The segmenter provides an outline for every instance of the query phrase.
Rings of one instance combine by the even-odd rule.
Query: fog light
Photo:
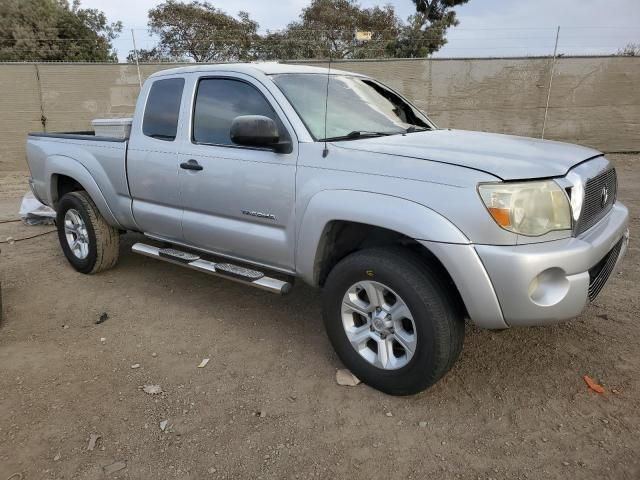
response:
[[[529,286],[529,295],[532,301],[538,305],[543,306],[552,306],[558,303],[564,299],[569,289],[569,281],[564,271],[559,268],[551,268],[542,272],[532,280]]]

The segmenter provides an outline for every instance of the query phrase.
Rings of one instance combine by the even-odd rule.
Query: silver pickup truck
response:
[[[500,330],[511,326],[543,325],[577,316],[598,294],[624,254],[628,243],[628,211],[617,199],[616,171],[601,152],[574,145],[512,136],[437,128],[428,117],[395,91],[364,75],[313,67],[275,64],[232,64],[176,68],[154,74],[143,84],[128,139],[107,138],[88,133],[32,133],[26,142],[32,189],[37,198],[56,210],[60,244],[70,264],[81,273],[95,273],[116,265],[121,232],[141,232],[150,240],[133,245],[134,252],[280,294],[288,292],[295,278],[323,290],[323,317],[328,335],[343,363],[367,384],[393,395],[413,394],[437,382],[452,366],[462,350],[465,317],[481,327]]]

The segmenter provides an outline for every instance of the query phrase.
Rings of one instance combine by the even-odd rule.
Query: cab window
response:
[[[288,136],[278,116],[264,96],[254,86],[240,80],[212,78],[201,80],[198,85],[193,116],[193,142],[198,143],[220,145],[237,145],[230,139],[230,130],[232,122],[236,117],[244,115],[260,115],[268,117],[274,120],[278,126],[281,137]]]
[[[184,87],[184,79],[180,78],[172,78],[170,79],[156,80],[152,85],[148,96],[143,119],[142,131],[144,135],[161,140],[170,141],[174,141],[177,133],[180,106]]]

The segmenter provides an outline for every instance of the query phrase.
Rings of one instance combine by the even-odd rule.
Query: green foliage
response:
[[[303,10],[298,21],[289,24],[283,32],[269,33],[263,38],[260,53],[263,59],[328,58],[370,58],[383,56],[387,44],[397,37],[400,26],[400,22],[396,15],[392,6],[365,8],[360,7],[356,0],[312,0],[311,4]],[[356,31],[372,32],[372,39],[365,41],[357,41]]]
[[[96,9],[80,9],[80,0],[74,0],[71,5],[67,0],[1,0],[0,5],[0,61],[58,61],[81,62],[112,62],[118,60],[111,43],[122,30],[121,22],[109,24],[104,13]]]
[[[247,61],[256,57],[255,46],[259,43],[257,33],[258,23],[250,19],[249,14],[245,12],[239,12],[237,19],[206,2],[195,1],[185,4],[172,0],[168,0],[149,11],[149,25],[152,33],[160,36],[156,54],[163,58],[175,58],[188,57],[197,62],[238,61]]]
[[[458,23],[453,7],[469,0],[415,0],[417,12],[409,18],[406,24],[397,17],[392,6],[364,8],[355,0],[313,0],[302,11],[298,20],[291,23],[282,31],[268,32],[262,36],[257,33],[258,25],[246,12],[240,12],[236,19],[206,2],[195,1],[185,4],[172,0],[168,1],[149,11],[149,27],[160,39],[158,45],[152,49],[139,51],[140,62],[174,61],[187,58],[197,62],[301,59],[310,58],[361,59],[387,56],[402,57],[424,57],[437,50],[446,43],[445,35],[447,28]],[[358,40],[355,32],[371,32],[371,39]],[[127,61],[136,61],[131,52]]]
[[[396,40],[389,43],[387,51],[389,56],[407,58],[425,57],[442,48],[446,43],[446,32],[449,27],[459,25],[453,7],[467,3],[470,0],[412,0],[416,6],[416,13],[408,18],[407,23],[403,25]]]
[[[150,49],[138,49],[137,53],[138,55],[138,63],[163,63],[167,62],[176,63],[188,63],[190,60],[184,56],[172,56],[165,53],[157,46]],[[128,63],[136,63],[136,57],[133,50],[128,53],[127,60]]]

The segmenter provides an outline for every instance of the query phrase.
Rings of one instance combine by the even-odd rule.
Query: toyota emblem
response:
[[[609,193],[607,185],[602,188],[601,195],[601,207],[605,207],[607,203],[609,198]]]

